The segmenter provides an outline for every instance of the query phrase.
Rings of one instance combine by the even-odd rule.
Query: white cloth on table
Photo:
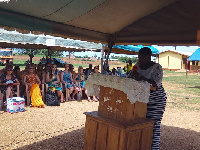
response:
[[[129,78],[125,78],[114,76],[101,74],[99,73],[92,73],[88,78],[85,84],[85,88],[86,86],[88,96],[93,96],[91,95],[98,96],[99,96],[99,86],[102,86],[116,89],[122,91],[126,94],[127,94],[127,98],[129,99],[131,103],[135,103],[137,101],[141,102],[148,103],[149,99],[150,89],[150,84],[146,82],[141,81],[137,81],[133,79]]]

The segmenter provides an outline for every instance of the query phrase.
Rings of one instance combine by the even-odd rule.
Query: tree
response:
[[[137,58],[133,56],[132,58],[126,56],[124,57],[118,57],[118,60],[123,62],[128,63],[129,60],[132,60],[133,63],[136,63],[137,62]]]
[[[69,53],[69,60],[71,56],[73,54],[74,54],[75,51],[68,51]]]
[[[48,49],[17,49],[13,50],[16,51],[14,52],[20,55],[32,55],[30,54],[37,55],[43,55],[47,56],[48,54]],[[51,56],[54,57],[62,57],[63,56],[63,52],[61,51],[51,51]]]
[[[85,55],[84,58],[88,58],[88,55]]]

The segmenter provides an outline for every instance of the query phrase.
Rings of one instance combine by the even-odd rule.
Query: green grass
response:
[[[13,62],[14,65],[25,66],[26,61],[24,60],[18,60],[14,59]],[[33,61],[34,64],[38,64],[40,62],[38,61]]]
[[[88,66],[88,64],[73,64],[73,66],[79,68],[77,67],[82,66],[83,68],[87,68]]]

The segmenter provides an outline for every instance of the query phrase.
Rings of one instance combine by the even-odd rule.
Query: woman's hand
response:
[[[52,80],[56,78],[56,76],[52,76]]]
[[[132,73],[133,78],[136,80],[140,80],[140,76],[138,72],[135,70],[133,70]]]

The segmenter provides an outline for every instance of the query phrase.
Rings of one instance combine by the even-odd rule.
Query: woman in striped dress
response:
[[[136,80],[141,81],[141,80],[146,81],[151,84],[151,90],[150,92],[149,101],[147,105],[147,114],[146,116],[151,119],[155,120],[155,122],[153,131],[152,150],[159,150],[160,146],[160,135],[161,131],[160,130],[162,117],[165,110],[166,103],[166,99],[167,99],[165,91],[162,85],[163,73],[162,67],[160,64],[152,62],[151,59],[151,55],[152,53],[150,48],[146,47],[140,49],[138,57],[138,61],[133,68],[128,77],[133,78]]]

